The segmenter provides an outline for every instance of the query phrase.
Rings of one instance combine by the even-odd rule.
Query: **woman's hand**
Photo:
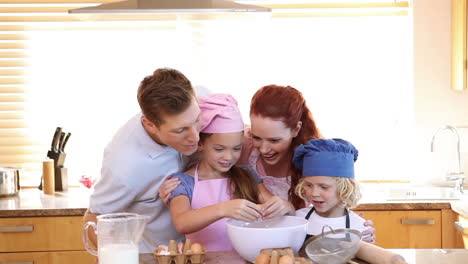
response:
[[[236,200],[231,200],[221,203],[221,210],[222,210],[221,214],[225,217],[243,221],[251,222],[256,220],[261,217],[261,208],[256,204],[244,199],[234,199]]]
[[[373,221],[371,220],[366,220],[366,222],[364,222],[364,226],[370,227],[370,228],[362,232],[363,239],[362,240],[369,243],[374,244],[376,243],[376,238],[375,234],[376,230],[373,226]]]
[[[174,178],[171,176],[169,176],[162,184],[159,189],[159,196],[167,207],[168,200],[171,195],[173,190],[181,183],[179,179],[178,178]]]
[[[283,199],[278,196],[272,196],[267,202],[263,204],[262,208],[263,214],[262,214],[264,218],[271,218],[277,216],[289,214],[294,214],[295,210],[292,204],[289,202]]]

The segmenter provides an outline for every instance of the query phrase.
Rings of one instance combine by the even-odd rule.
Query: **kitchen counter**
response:
[[[0,217],[24,217],[47,216],[80,216],[84,214],[89,205],[89,197],[91,190],[83,188],[71,188],[65,192],[57,192],[53,195],[47,195],[35,188],[33,189],[22,189],[17,196],[5,197],[0,198]],[[445,200],[439,201],[386,201],[383,197],[376,195],[367,195],[365,191],[360,204],[355,210],[429,210],[452,209],[459,214],[468,217],[468,200],[449,201]]]
[[[65,192],[57,192],[53,195],[47,195],[35,188],[33,189],[22,189],[17,196],[1,197],[0,200],[0,217],[25,217],[48,216],[83,216],[89,205],[90,190],[82,188],[71,188]]]
[[[403,256],[408,264],[438,264],[442,263],[459,264],[464,264],[468,263],[468,249],[390,249],[390,250]],[[208,252],[205,256],[204,264],[223,264],[227,263],[232,264],[241,264],[250,263],[243,260],[236,252]],[[140,254],[140,264],[157,264],[157,262],[152,254]],[[360,260],[354,260],[358,263],[363,264],[368,263]]]

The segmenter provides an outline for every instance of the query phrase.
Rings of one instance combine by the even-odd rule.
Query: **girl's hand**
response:
[[[261,217],[261,211],[260,207],[256,204],[244,199],[234,199],[236,200],[231,200],[221,203],[221,210],[222,210],[221,214],[225,217],[243,221],[251,222],[256,220]]]
[[[294,214],[295,210],[292,204],[289,202],[283,199],[278,196],[273,196],[262,206],[263,208],[263,214],[262,214],[264,218],[271,218],[277,216],[289,214]]]
[[[181,183],[179,179],[177,178],[172,178],[172,176],[168,176],[166,180],[162,183],[159,189],[159,196],[163,201],[166,206],[168,206],[168,200],[171,195],[173,190]]]

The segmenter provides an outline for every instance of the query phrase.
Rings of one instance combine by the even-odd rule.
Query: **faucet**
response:
[[[448,125],[445,126],[441,127],[434,133],[434,134],[431,141],[431,152],[435,151],[434,150],[434,143],[436,135],[441,131],[445,130],[449,130],[456,136],[457,142],[457,156],[456,171],[452,172],[447,172],[446,179],[448,181],[455,181],[455,191],[458,192],[463,193],[464,175],[464,174],[461,170],[460,146],[460,140],[458,132],[456,128],[452,126]]]

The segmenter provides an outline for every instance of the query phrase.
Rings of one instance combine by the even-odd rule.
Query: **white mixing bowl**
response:
[[[253,263],[262,248],[270,248],[291,247],[295,253],[299,250],[303,243],[306,235],[308,224],[308,220],[293,216],[282,216],[274,218],[250,223],[231,219],[227,221],[227,230],[229,238],[234,248],[239,254],[243,258]]]

